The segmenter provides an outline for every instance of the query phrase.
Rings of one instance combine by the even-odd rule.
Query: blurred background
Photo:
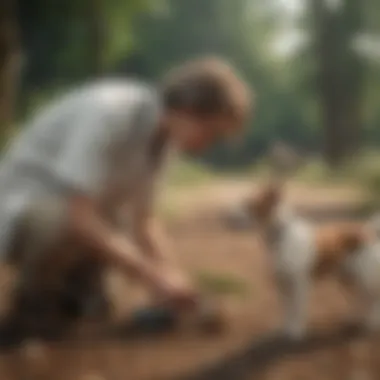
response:
[[[375,148],[380,144],[380,113],[377,103],[380,97],[380,47],[379,32],[380,6],[377,0],[176,0],[87,0],[83,1],[13,0],[2,0],[0,11],[0,120],[2,131],[12,130],[36,108],[74,84],[102,76],[118,75],[135,76],[154,82],[173,65],[203,54],[220,54],[237,66],[257,94],[257,108],[255,120],[248,127],[244,141],[234,150],[218,147],[206,159],[218,168],[240,168],[251,164],[254,159],[261,155],[274,140],[282,139],[306,152],[321,153],[328,164],[334,166],[364,149]]]
[[[231,60],[257,94],[255,116],[237,143],[217,147],[196,162],[187,160],[175,161],[158,211],[169,227],[175,249],[184,264],[197,275],[204,286],[223,296],[232,309],[231,330],[226,336],[207,340],[196,337],[178,337],[126,346],[100,346],[90,354],[85,350],[69,353],[58,348],[50,352],[49,361],[24,353],[12,365],[0,355],[0,377],[10,379],[32,378],[41,379],[85,379],[84,374],[95,374],[97,379],[152,379],[159,374],[164,379],[173,373],[196,368],[206,361],[220,359],[220,355],[250,341],[278,323],[279,308],[264,254],[254,247],[249,234],[226,231],[220,224],[220,213],[258,182],[267,171],[265,155],[274,142],[283,141],[298,151],[305,160],[292,182],[290,197],[304,207],[359,209],[370,202],[373,207],[379,204],[380,180],[380,2],[375,0],[36,0],[0,0],[0,137],[3,144],[17,134],[31,115],[52,99],[75,85],[106,76],[132,76],[155,83],[173,65],[204,54],[217,54]],[[310,353],[299,359],[285,359],[266,369],[264,379],[349,379],[346,371],[356,373],[343,349],[327,348],[316,354]],[[340,320],[347,311],[347,299],[339,288],[330,284],[319,286],[312,298],[311,325]],[[370,368],[377,379],[380,348],[373,351],[372,362],[359,363],[360,370]],[[122,303],[126,301],[126,286],[116,281],[111,287],[116,298]]]

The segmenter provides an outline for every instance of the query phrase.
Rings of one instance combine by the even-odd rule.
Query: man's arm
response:
[[[75,240],[93,249],[88,250],[106,262],[117,266],[127,274],[134,274],[153,290],[157,291],[173,301],[190,296],[190,292],[167,272],[157,267],[143,256],[132,242],[123,234],[107,223],[99,209],[99,205],[103,204],[104,196],[107,192],[115,163],[113,153],[122,135],[123,139],[128,139],[130,129],[128,123],[134,123],[133,119],[123,121],[125,131],[109,117],[108,108],[104,109],[98,106],[91,109],[84,109],[82,113],[77,116],[76,127],[66,143],[65,148],[61,154],[59,164],[55,169],[57,178],[65,185],[67,192],[69,215],[68,225]],[[132,106],[138,108],[139,101]]]
[[[146,280],[150,283],[154,282],[155,272],[152,265],[139,254],[138,249],[128,238],[111,227],[104,221],[92,200],[80,195],[75,195],[70,198],[69,202],[68,223],[71,234],[74,238],[85,246],[90,248],[93,253],[105,261],[119,267],[128,273]]]
[[[194,296],[198,292],[194,288],[191,279],[181,267],[174,254],[168,238],[158,220],[154,216],[154,194],[156,190],[154,184],[156,178],[152,175],[150,186],[147,186],[139,192],[139,196],[134,205],[132,213],[132,234],[135,241],[140,248],[142,253],[145,254],[159,271],[163,271],[176,281],[186,288],[193,291]]]
[[[139,250],[124,234],[110,228],[106,222],[104,222],[92,201],[82,196],[72,196],[69,202],[68,223],[72,236],[90,248],[90,252],[102,259],[106,263],[116,266],[129,275],[134,275],[158,295],[176,304],[177,306],[190,304],[194,302],[194,296],[190,288],[174,273],[164,267],[158,266],[153,262],[142,255]]]
[[[136,242],[144,253],[145,254],[157,262],[174,264],[176,260],[173,254],[173,251],[168,238],[161,224],[154,216],[152,211],[146,204],[145,206],[137,207],[133,215],[132,228],[132,233]]]
[[[161,223],[155,215],[155,203],[157,196],[157,187],[160,171],[156,170],[155,172],[151,173],[151,177],[146,181],[144,186],[139,191],[132,208],[131,213],[132,218],[131,231],[134,239],[144,254],[152,259],[159,264],[172,267],[178,267],[178,262],[175,256],[169,239]]]

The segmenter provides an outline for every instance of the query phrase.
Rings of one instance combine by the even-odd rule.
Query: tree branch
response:
[[[332,331],[312,333],[303,339],[298,341],[293,341],[281,335],[270,335],[254,341],[239,351],[224,357],[212,364],[196,370],[192,373],[181,376],[177,376],[172,380],[240,380],[264,370],[279,360],[287,356],[308,353],[329,347],[338,346],[358,338],[365,337],[367,333],[363,326],[358,326],[348,325],[336,331]]]

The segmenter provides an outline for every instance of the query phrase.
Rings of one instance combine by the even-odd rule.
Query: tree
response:
[[[361,59],[352,48],[353,39],[362,29],[362,5],[355,0],[349,0],[343,1],[339,10],[329,7],[327,1],[312,0],[312,10],[314,21],[314,39],[315,53],[318,64],[317,79],[317,91],[320,98],[322,117],[322,124],[324,132],[324,145],[325,157],[330,165],[335,166],[357,152],[360,147],[363,122],[362,113],[363,87],[363,69]]]
[[[21,105],[22,111],[27,110],[30,106],[31,101],[39,100],[50,96],[52,92],[60,91],[75,82],[96,77],[105,73],[131,49],[131,19],[141,12],[150,11],[152,4],[152,0],[133,0],[126,2],[122,0],[88,0],[83,2],[71,0],[60,2],[53,2],[46,0],[19,0],[18,20],[20,27],[21,41],[26,64],[23,73]]]
[[[89,72],[93,75],[98,75],[102,73],[104,69],[104,59],[106,36],[106,27],[104,17],[104,2],[101,0],[88,0],[86,8],[87,10],[86,20],[88,25],[88,37],[89,67]]]
[[[18,84],[21,65],[21,52],[19,42],[19,33],[16,17],[16,6],[15,1],[9,0],[3,0],[0,5],[0,113],[1,141],[7,136],[8,130],[13,120],[14,112],[14,106]]]

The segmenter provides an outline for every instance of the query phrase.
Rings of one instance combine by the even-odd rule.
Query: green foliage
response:
[[[165,0],[135,0],[131,1],[111,0],[104,4],[104,21],[107,26],[107,41],[104,54],[105,58],[105,64],[106,68],[110,68],[129,54],[132,49],[136,47],[136,36],[133,29],[134,24],[134,20],[138,15],[146,12],[159,13],[165,6]]]
[[[140,13],[157,10],[162,1],[144,0],[123,1],[119,0],[86,0],[81,2],[70,0],[58,3],[41,0],[20,0],[20,22],[21,36],[24,43],[27,62],[23,80],[23,98],[28,107],[29,99],[33,99],[36,88],[50,91],[52,87],[61,89],[71,83],[88,78],[100,73],[94,71],[95,66],[102,72],[108,70],[127,55],[133,45],[132,20]],[[99,61],[96,65],[95,59]]]
[[[318,60],[314,54],[313,38],[293,55],[282,59],[273,54],[272,43],[282,32],[292,28],[302,30],[306,39],[312,36],[313,16],[310,5],[299,18],[291,16],[285,18],[279,0],[135,0],[129,1],[117,0],[75,1],[53,2],[45,0],[20,0],[19,21],[26,60],[20,99],[20,116],[30,112],[50,99],[52,93],[61,92],[71,84],[92,78],[100,72],[111,72],[117,67],[126,68],[126,74],[137,74],[145,79],[156,81],[170,67],[189,58],[205,54],[218,54],[226,57],[239,69],[247,82],[257,94],[254,118],[247,126],[244,140],[239,148],[233,150],[225,146],[219,146],[206,154],[203,161],[219,168],[249,167],[278,138],[304,150],[320,151],[323,135],[321,127],[324,122],[320,112],[321,102],[317,95],[321,84],[316,74],[318,70]],[[380,98],[380,78],[377,63],[366,64],[365,76],[360,77],[358,67],[364,62],[358,62],[350,48],[352,36],[360,29],[377,32],[380,8],[375,0],[363,0],[359,4],[348,4],[336,27],[336,37],[345,42],[335,63],[345,71],[353,70],[352,80],[345,81],[343,94],[350,94],[355,81],[364,81],[363,109],[363,141],[374,146],[380,144],[380,114],[378,105]],[[198,181],[209,176],[182,167],[171,181],[186,184]],[[315,164],[304,177],[319,175],[329,177],[324,168]]]

